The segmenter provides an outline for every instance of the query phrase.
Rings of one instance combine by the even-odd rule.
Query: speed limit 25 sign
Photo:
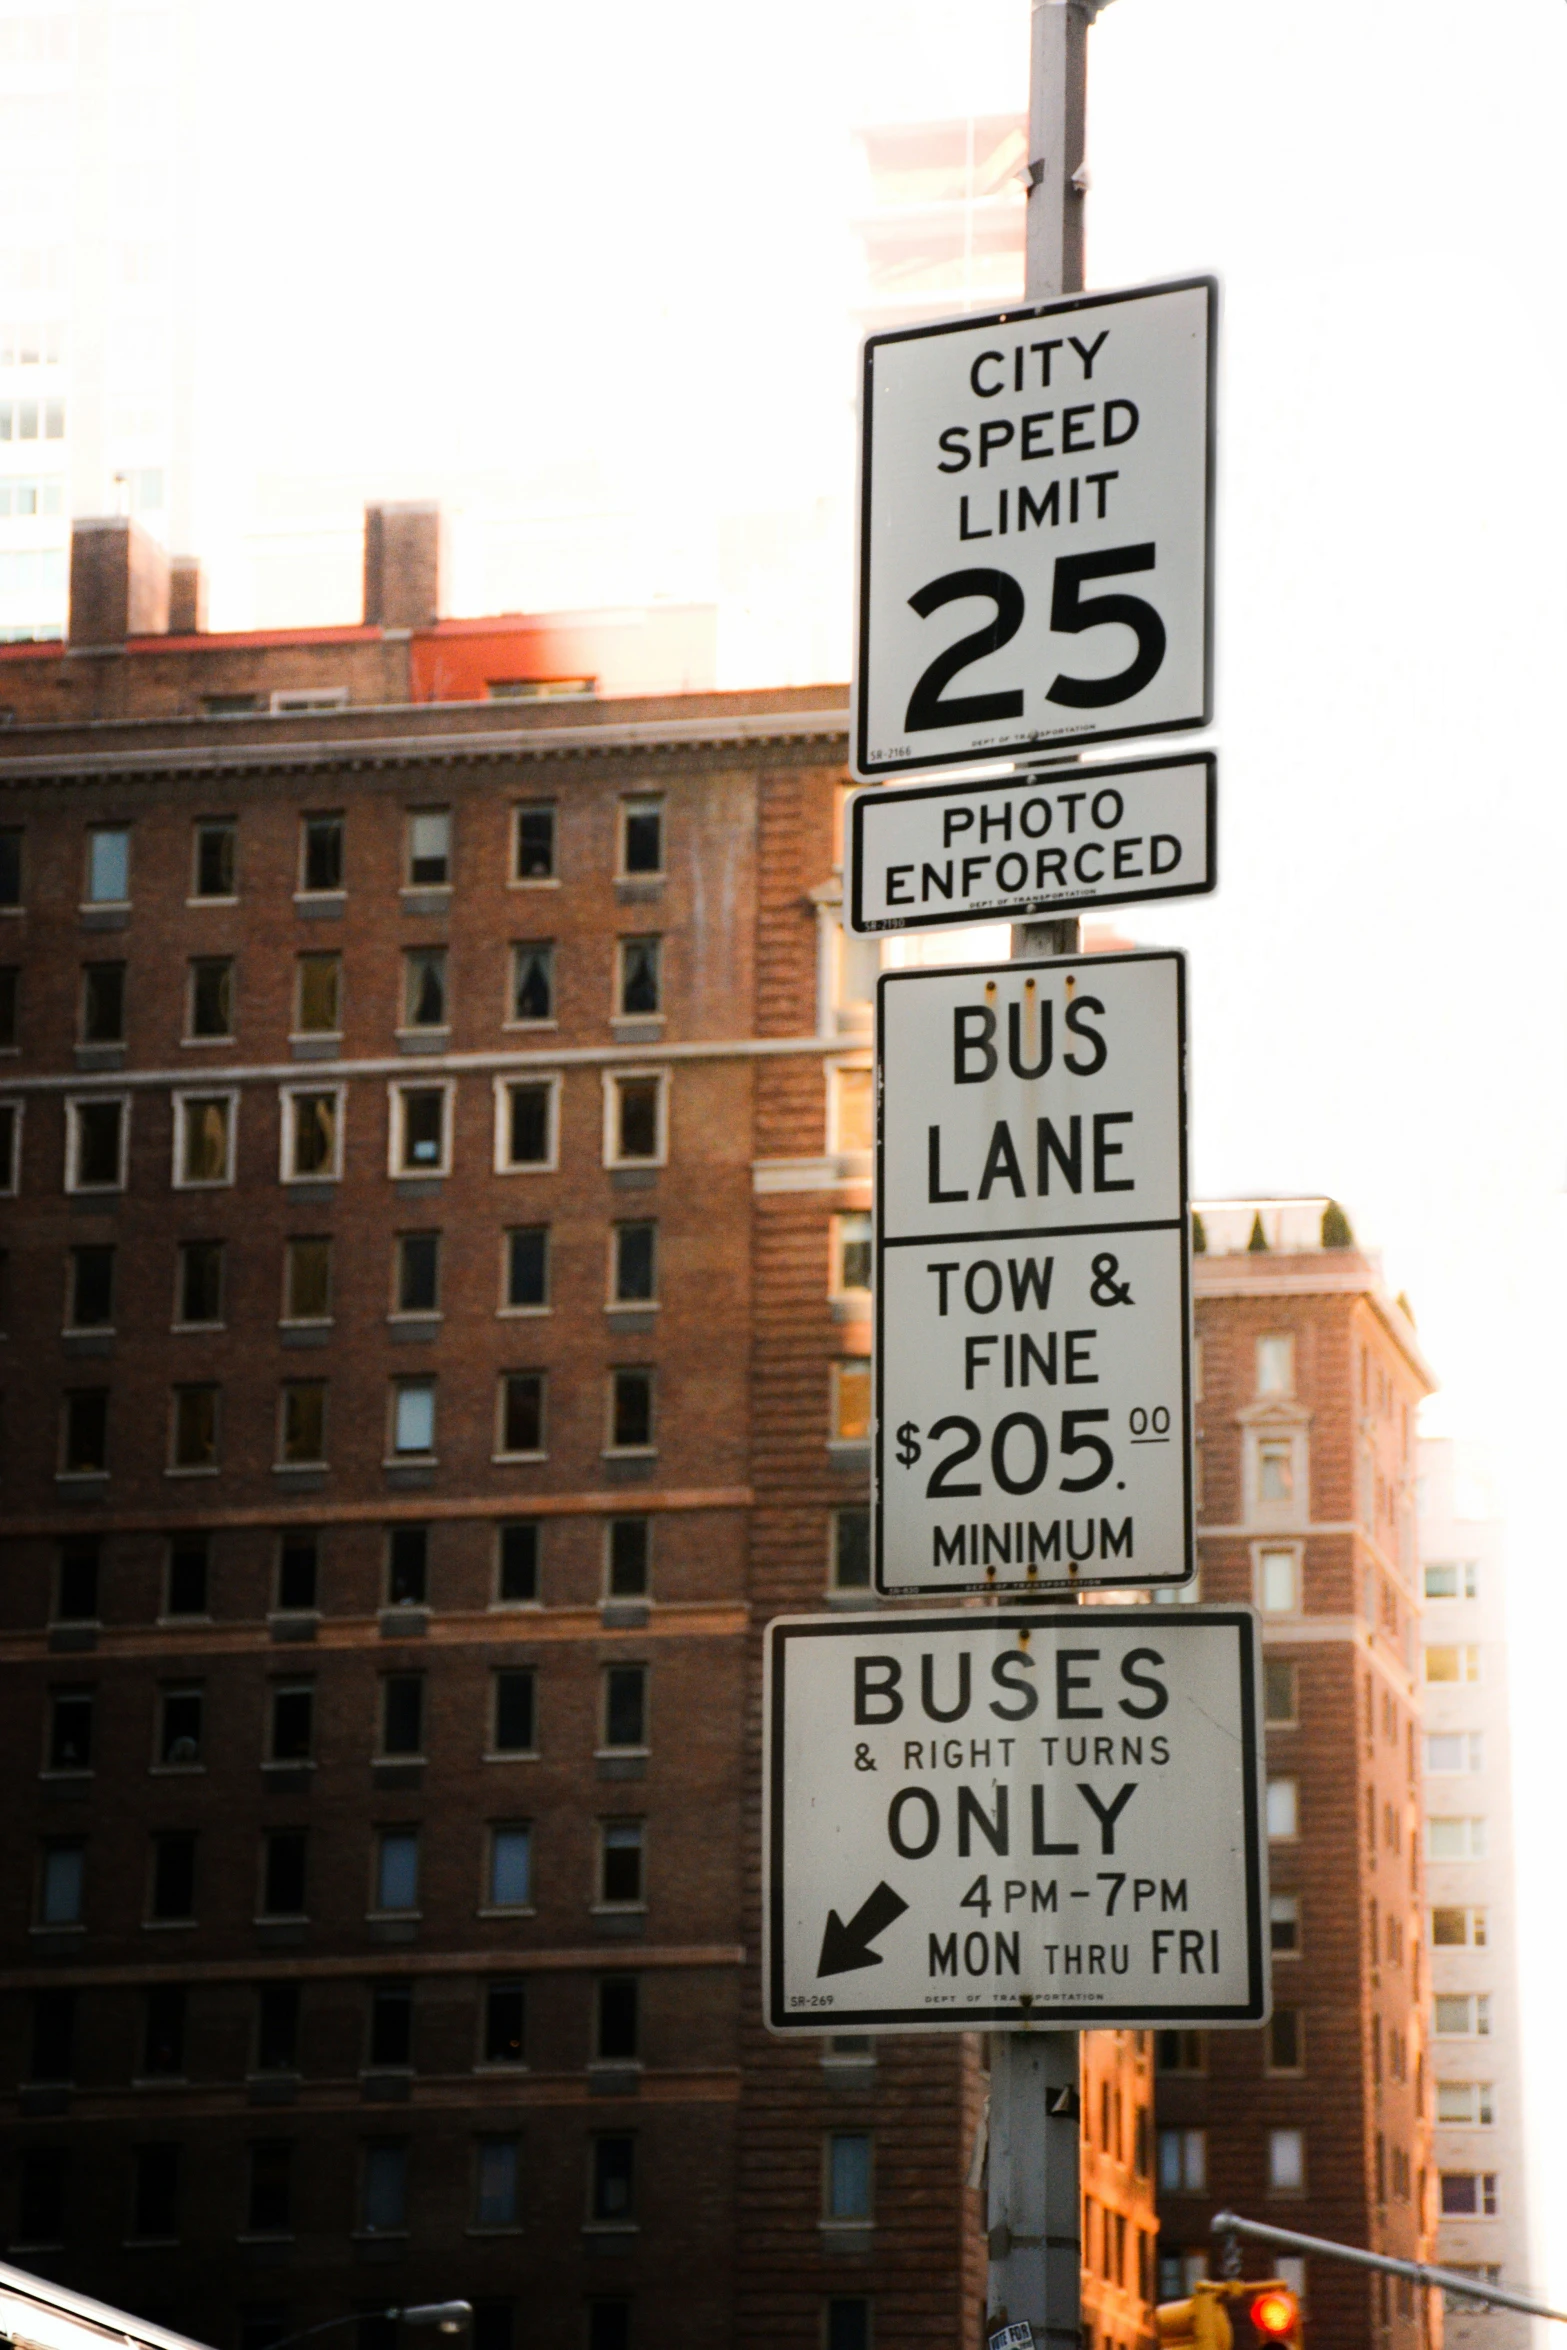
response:
[[[1189,1581],[1195,1569],[1191,1484],[1190,1277],[1186,1159],[1184,958],[1165,951],[886,973],[878,992],[873,1517],[876,1588],[887,1594],[1161,1585]]]
[[[862,778],[1005,755],[1022,748],[1105,740],[1206,725],[1211,715],[1212,506],[1217,282],[1207,277],[1038,305],[869,336],[863,350],[858,621],[854,692],[853,767]]]

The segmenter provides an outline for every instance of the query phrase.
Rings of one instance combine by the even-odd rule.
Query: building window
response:
[[[532,1901],[531,1867],[531,1828],[524,1824],[497,1825],[490,1830],[487,1894],[487,1907],[496,1910],[525,1910]]]
[[[403,958],[403,1025],[406,1030],[444,1029],[448,1023],[447,958],[445,948],[422,948],[406,951]]]
[[[13,1196],[18,1192],[20,1180],[20,1142],[23,1106],[14,1102],[0,1102],[0,1195]]]
[[[71,1249],[68,1261],[68,1283],[66,1307],[66,1328],[73,1330],[100,1330],[112,1328],[114,1317],[114,1279],[116,1252],[112,1244],[89,1244]]]
[[[13,965],[0,965],[0,1050],[16,1050],[19,1040],[20,968]]]
[[[1272,2193],[1303,2193],[1305,2186],[1305,2157],[1303,2132],[1297,2128],[1271,2129],[1268,2134],[1268,2186]]]
[[[607,1595],[613,1599],[638,1599],[648,1596],[650,1584],[651,1522],[645,1517],[623,1517],[610,1520],[607,1531]]]
[[[186,1993],[183,1987],[176,1985],[154,1985],[146,1994],[143,2023],[141,2062],[141,2077],[152,2079],[178,2079],[184,2076],[185,2060]]]
[[[1207,2184],[1206,2131],[1200,2128],[1161,2128],[1157,2134],[1158,2188],[1163,2193],[1205,2193]]]
[[[854,1297],[868,1296],[871,1289],[873,1264],[872,1219],[868,1212],[835,1216],[832,1225],[832,1257],[833,1295]]]
[[[1293,1840],[1298,1834],[1298,1782],[1292,1778],[1270,1778],[1267,1783],[1266,1794],[1267,1833],[1270,1841]]]
[[[237,1104],[235,1094],[176,1096],[176,1184],[180,1188],[231,1184],[233,1177],[232,1157]]]
[[[231,821],[204,821],[194,826],[192,896],[199,899],[233,899],[236,895],[236,825]]]
[[[268,1760],[280,1764],[296,1764],[311,1760],[314,1748],[314,1685],[310,1681],[294,1684],[274,1684],[269,1692]]]
[[[1436,2120],[1440,2126],[1493,2126],[1495,2122],[1494,2086],[1489,2083],[1439,2081],[1436,2085]]]
[[[314,1531],[287,1531],[279,1536],[276,1593],[277,1608],[283,1611],[311,1611],[317,1607],[318,1583],[319,1541]]]
[[[68,1391],[63,1399],[61,1473],[67,1476],[101,1476],[108,1472],[107,1448],[109,1391],[104,1387]]]
[[[1490,1994],[1439,1995],[1434,1999],[1434,2028],[1436,2035],[1446,2037],[1483,2037],[1491,2035]]]
[[[83,1045],[122,1045],[126,1036],[126,968],[122,961],[85,964],[82,971],[79,1031]]]
[[[296,1236],[285,1241],[283,1319],[287,1324],[321,1324],[332,1320],[332,1238],[322,1235]]]
[[[600,1825],[600,1903],[609,1907],[640,1907],[644,1900],[644,1830],[641,1821],[608,1821]]]
[[[521,2065],[525,2059],[525,2027],[526,2001],[524,1984],[518,1982],[491,1982],[486,1986],[484,2012],[483,2061],[487,2064]]]
[[[220,1391],[212,1382],[177,1386],[173,1391],[170,1466],[180,1471],[209,1470],[218,1467]]]
[[[1300,2009],[1275,2007],[1268,2026],[1267,2063],[1269,2071],[1294,2073],[1304,2070],[1303,2018]]]
[[[635,2140],[629,2135],[597,2135],[592,2146],[590,2212],[593,2220],[602,2223],[625,2223],[631,2220],[634,2208],[634,2164]]]
[[[1480,1732],[1428,1733],[1425,1740],[1425,1771],[1431,1775],[1449,1775],[1459,1773],[1477,1773],[1484,1769],[1484,1734]]]
[[[1294,1727],[1298,1722],[1298,1669],[1295,1664],[1269,1658],[1264,1661],[1264,1717],[1267,1722],[1276,1727]]]
[[[1478,1683],[1481,1678],[1481,1653],[1478,1644],[1427,1645],[1424,1651],[1424,1677],[1427,1683]]]
[[[595,2055],[600,2061],[629,2062],[637,2059],[639,2052],[639,1983],[633,1975],[602,1978],[596,1988]]]
[[[123,905],[129,902],[129,869],[130,833],[128,827],[106,826],[90,830],[87,837],[86,902],[92,905]]]
[[[80,1840],[51,1840],[42,1848],[38,1892],[38,1923],[44,1927],[73,1927],[82,1923],[85,1868],[85,1846]]]
[[[283,1156],[282,1177],[285,1182],[335,1181],[340,1178],[343,1117],[343,1089],[333,1089],[289,1090],[283,1093]]]
[[[535,882],[554,879],[556,871],[556,811],[552,805],[518,806],[514,812],[514,843],[513,878],[520,882]]]
[[[383,1756],[395,1758],[420,1757],[423,1752],[424,1704],[424,1676],[419,1673],[396,1673],[383,1676],[381,1687],[381,1728],[380,1750]]]
[[[340,893],[344,885],[344,825],[342,814],[305,815],[301,823],[300,892],[306,895]]]
[[[413,2013],[412,1986],[405,1982],[377,1983],[372,1987],[369,2008],[368,2065],[375,2069],[410,2069],[412,2064],[412,2035]]]
[[[46,1768],[53,1773],[87,1773],[92,1766],[94,1699],[91,1689],[57,1689],[50,1691],[46,1756]]]
[[[640,1665],[615,1665],[605,1668],[603,1676],[603,1745],[606,1750],[645,1750],[647,1745],[647,1667]]]
[[[1430,1816],[1427,1821],[1427,1855],[1430,1860],[1443,1862],[1483,1859],[1487,1849],[1486,1822],[1484,1816]]]
[[[1427,1599],[1475,1599],[1478,1594],[1478,1566],[1476,1562],[1443,1562],[1428,1564],[1424,1571],[1424,1591]]]
[[[306,1913],[306,1879],[307,1833],[304,1829],[285,1828],[269,1830],[264,1838],[261,1896],[261,1914],[265,1917],[303,1917]]]
[[[258,1989],[256,2008],[255,2065],[259,2073],[291,2072],[296,2069],[300,2007],[300,1986],[294,1982],[276,1982],[263,1985]]]
[[[407,2148],[400,2142],[385,2141],[366,2146],[362,2178],[361,2227],[365,2235],[384,2235],[404,2232],[405,2224],[407,2173]]]
[[[335,1036],[341,1032],[342,990],[341,956],[334,952],[313,952],[300,955],[296,961],[295,1034],[302,1036]]]
[[[390,1529],[387,1546],[387,1604],[393,1607],[426,1605],[428,1598],[428,1529],[422,1525],[403,1525]]]
[[[208,1536],[200,1533],[171,1536],[167,1552],[164,1613],[167,1618],[207,1617],[209,1610],[210,1545]]]
[[[56,1598],[54,1621],[63,1623],[97,1621],[98,1611],[100,1545],[98,1536],[66,1537],[59,1546],[56,1574]]]
[[[392,1086],[392,1172],[397,1175],[443,1175],[449,1172],[450,1086]]]
[[[1259,1396],[1291,1396],[1294,1391],[1294,1339],[1289,1333],[1263,1335],[1256,1340],[1256,1391]]]
[[[871,1582],[870,1536],[870,1511],[857,1505],[832,1512],[831,1531],[830,1585],[832,1589],[857,1592],[869,1590]]]
[[[650,1451],[654,1449],[654,1372],[646,1369],[617,1369],[610,1373],[609,1423],[609,1450],[614,1452],[631,1451]]]
[[[75,1100],[67,1104],[67,1189],[72,1192],[123,1190],[129,1125],[129,1100],[124,1096]]]
[[[535,1674],[532,1668],[500,1669],[492,1673],[492,1721],[491,1752],[495,1754],[533,1754],[536,1750]]]
[[[548,1078],[541,1080],[514,1081],[497,1078],[495,1085],[496,1121],[495,1146],[495,1170],[500,1173],[523,1169],[553,1169],[558,1159],[558,1079]]]
[[[667,1081],[662,1075],[622,1075],[608,1075],[605,1080],[606,1098],[605,1163],[610,1166],[662,1163],[666,1153],[667,1109]]]
[[[1262,1611],[1269,1614],[1288,1614],[1298,1612],[1300,1607],[1300,1560],[1296,1550],[1262,1549],[1258,1555],[1257,1579],[1259,1600]]]
[[[1440,1906],[1431,1910],[1431,1942],[1435,1947],[1486,1947],[1488,1943],[1488,1912],[1483,1908]]]
[[[448,887],[451,879],[452,820],[449,809],[412,811],[407,818],[407,885],[414,889]]]
[[[407,1914],[417,1910],[419,1882],[419,1832],[412,1828],[387,1828],[379,1832],[376,1849],[375,1906],[380,1913]]]
[[[204,1691],[198,1686],[183,1688],[168,1688],[160,1691],[157,1755],[161,1767],[179,1769],[199,1766],[201,1761],[204,1708]]]
[[[548,1309],[549,1229],[546,1225],[511,1229],[505,1236],[503,1311],[515,1313],[537,1313]]]
[[[253,2142],[249,2150],[249,2173],[245,2232],[251,2236],[287,2236],[291,2231],[291,2176],[293,2147],[286,2141]]]
[[[25,2148],[20,2154],[15,2249],[53,2249],[63,2246],[66,2216],[67,2155],[63,2147],[42,2146]]]
[[[617,947],[618,965],[616,1003],[618,1016],[629,1018],[657,1016],[661,1011],[661,941],[658,937],[622,938]]]
[[[280,1466],[323,1466],[326,1460],[325,1439],[327,1411],[327,1384],[324,1380],[289,1381],[282,1387],[280,1405]]]
[[[874,1073],[870,1067],[835,1065],[829,1071],[828,1151],[835,1155],[870,1153],[874,1143]]]
[[[171,1832],[153,1836],[149,1915],[154,1922],[181,1923],[193,1920],[195,1912],[196,1838],[189,1832]]]
[[[221,1327],[224,1318],[225,1243],[214,1239],[180,1242],[177,1255],[175,1317],[177,1327]]]
[[[663,873],[663,802],[652,797],[622,800],[620,838],[621,875],[627,878],[661,877]]]
[[[517,943],[511,949],[511,984],[509,1025],[530,1026],[553,1022],[555,1015],[553,972],[554,947],[548,943]]]
[[[1295,1493],[1294,1448],[1290,1437],[1259,1439],[1257,1445],[1257,1489],[1259,1502],[1266,1504],[1284,1504],[1292,1501]]]
[[[826,2150],[824,2189],[824,2215],[829,2221],[868,2224],[872,2214],[872,2141],[868,2133],[837,2131],[829,2134]]]
[[[545,1450],[545,1376],[538,1372],[513,1372],[502,1375],[499,1385],[499,1452],[505,1457],[542,1457]]]
[[[1206,2036],[1199,2030],[1165,2029],[1155,2034],[1155,2065],[1159,2075],[1172,2074],[1203,2075],[1206,2071]]]
[[[502,1525],[498,1530],[496,1573],[496,1594],[498,1603],[504,1605],[525,1605],[537,1603],[539,1593],[539,1528],[532,1520]]]
[[[140,2242],[176,2242],[178,2235],[179,2148],[171,2143],[137,2147],[134,2151],[131,2226],[131,2239]]]
[[[440,1300],[440,1259],[441,1237],[438,1232],[424,1231],[399,1235],[394,1244],[393,1310],[395,1314],[428,1316],[438,1313]]]
[[[233,1035],[234,991],[234,967],[231,958],[200,958],[190,962],[187,998],[187,1036],[194,1041],[230,1040]]]
[[[871,2304],[868,2298],[860,2296],[833,2296],[826,2305],[825,2350],[872,2350]]]
[[[1493,2217],[1499,2214],[1498,2175],[1443,2171],[1440,2175],[1440,2208],[1443,2217]]]
[[[656,1259],[657,1223],[648,1219],[613,1225],[611,1239],[611,1302],[617,1304],[651,1304],[656,1298]]]
[[[852,1357],[835,1362],[831,1367],[831,1435],[835,1442],[862,1444],[869,1442],[871,1414],[871,1365],[868,1357]]]
[[[482,2229],[510,2229],[517,2222],[518,2142],[516,2136],[492,2137],[477,2140],[475,2191],[475,2225]]]
[[[21,827],[2,827],[0,831],[0,908],[16,908],[22,904],[22,853],[23,833]]]

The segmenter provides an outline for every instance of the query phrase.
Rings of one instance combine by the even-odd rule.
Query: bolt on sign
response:
[[[764,1979],[767,2023],[778,2032],[1258,2023],[1268,2009],[1257,1618],[1249,1608],[1151,1609],[1144,1605],[1044,1614],[1035,1609],[777,1619],[768,1627],[765,1675]]]
[[[1166,951],[887,973],[879,981],[877,1031],[873,1536],[876,1588],[886,1594],[1177,1584],[1196,1572],[1191,1483],[1190,1274],[1186,1162],[1184,956]]]
[[[901,770],[1005,757],[1017,749],[1114,739],[1207,724],[1211,700],[1212,502],[1217,281],[1205,277],[896,330],[866,338],[862,362],[858,619],[851,740],[855,772],[866,780]]]

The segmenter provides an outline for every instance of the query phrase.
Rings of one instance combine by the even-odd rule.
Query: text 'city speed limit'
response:
[[[1157,953],[887,974],[880,983],[878,1028],[877,1237],[873,1510],[877,1588],[889,1593],[1187,1581],[1193,1570],[1190,1479],[1189,1290],[1184,1097],[1184,965],[1178,953]]]

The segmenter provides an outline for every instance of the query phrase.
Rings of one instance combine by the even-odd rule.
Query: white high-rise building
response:
[[[1420,1536],[1425,1598],[1423,1696],[1427,1874],[1439,2262],[1527,2290],[1537,2274],[1531,2242],[1518,2011],[1514,1861],[1503,1531],[1482,1462],[1471,1449],[1448,1438],[1420,1442]],[[1528,2350],[1532,2320],[1465,2301],[1449,2309],[1444,2328],[1449,2350]]]

